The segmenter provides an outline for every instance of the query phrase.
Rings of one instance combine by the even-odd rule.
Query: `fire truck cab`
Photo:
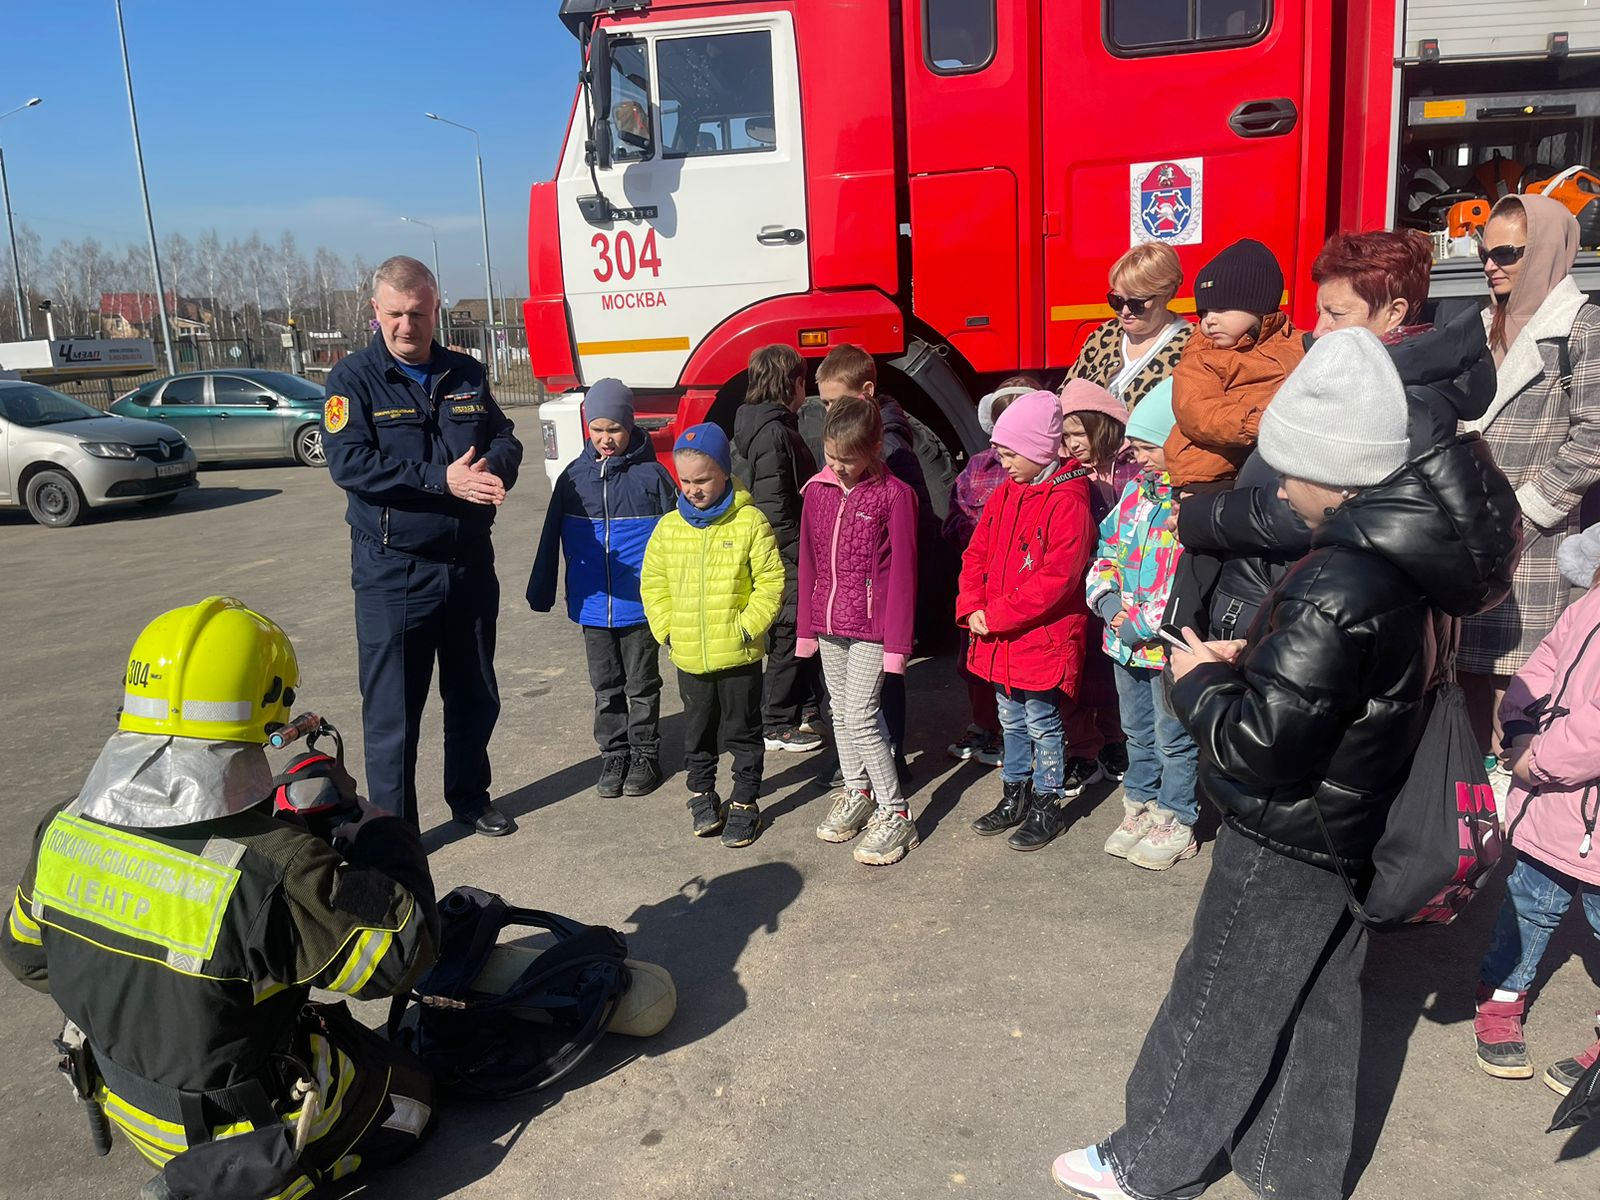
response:
[[[1441,294],[1483,293],[1475,245],[1450,233],[1447,217],[1484,163],[1496,185],[1525,190],[1527,169],[1585,166],[1600,155],[1600,13],[1577,0],[1532,0],[1488,9],[1430,0],[867,0],[564,0],[560,16],[577,38],[582,74],[555,178],[531,188],[529,342],[535,373],[563,397],[543,406],[548,470],[555,475],[582,447],[581,388],[614,375],[635,389],[642,424],[667,446],[678,428],[708,417],[730,425],[751,350],[784,341],[812,358],[850,341],[880,357],[886,389],[925,427],[932,453],[968,454],[985,444],[973,400],[997,379],[1023,369],[1056,381],[1104,318],[1108,267],[1134,243],[1158,239],[1175,247],[1188,277],[1221,248],[1243,235],[1260,239],[1280,256],[1290,314],[1308,328],[1315,313],[1309,266],[1330,230],[1418,225],[1437,237]],[[1181,290],[1175,309],[1193,313],[1193,299]]]

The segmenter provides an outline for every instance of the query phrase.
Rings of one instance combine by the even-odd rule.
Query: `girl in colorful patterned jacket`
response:
[[[1064,455],[1059,397],[1041,390],[1017,398],[996,423],[991,440],[1009,476],[989,499],[963,559],[956,610],[957,623],[970,632],[969,669],[995,686],[1004,744],[1000,804],[972,824],[976,833],[993,836],[1017,826],[1007,843],[1016,850],[1033,851],[1046,845],[1065,828],[1062,788],[1065,753],[1060,706],[1079,693],[1089,615],[1077,585],[1088,565],[1094,547],[1087,468]]]
[[[1126,435],[1144,474],[1127,485],[1115,510],[1101,522],[1098,555],[1087,574],[1088,605],[1105,621],[1103,649],[1113,662],[1128,752],[1128,767],[1123,781],[1125,818],[1104,844],[1106,852],[1145,869],[1163,870],[1199,851],[1192,832],[1199,813],[1196,795],[1197,748],[1169,706],[1161,678],[1166,654],[1158,632],[1182,550],[1176,538],[1177,516],[1163,448],[1174,424],[1170,380],[1164,380],[1144,399],[1128,420]]]
[[[882,413],[875,401],[847,395],[830,405],[823,429],[824,468],[803,487],[799,558],[797,653],[801,658],[819,654],[833,709],[835,734],[844,786],[816,831],[820,840],[842,844],[864,833],[852,856],[867,865],[887,865],[901,860],[919,841],[899,779],[882,712],[882,695],[886,673],[903,675],[912,650],[917,583],[917,496],[910,487],[884,470]]]
[[[991,446],[972,456],[951,487],[947,515],[942,528],[942,537],[958,556],[964,554],[991,495],[1008,477],[996,450]],[[963,630],[957,669],[968,690],[972,721],[962,739],[946,747],[951,757],[961,761],[973,761],[996,768],[1002,764],[1002,743],[994,685],[972,673],[966,664],[971,640]],[[980,399],[977,416],[984,433],[992,434],[995,422],[1015,398],[1042,389],[1040,380],[1025,374],[1008,377],[994,390]]]

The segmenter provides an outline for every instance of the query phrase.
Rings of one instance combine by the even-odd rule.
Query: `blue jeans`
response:
[[[1489,949],[1480,966],[1480,978],[1487,986],[1521,992],[1528,990],[1551,937],[1567,911],[1575,894],[1581,893],[1584,911],[1596,936],[1600,938],[1600,888],[1579,881],[1523,853],[1508,878],[1506,896],[1495,925]]]
[[[1196,791],[1198,749],[1169,706],[1159,672],[1117,664],[1115,669],[1122,724],[1126,736],[1129,765],[1123,783],[1125,801],[1137,804],[1155,800],[1158,807],[1174,813],[1182,824],[1193,826],[1199,817]]]
[[[1032,778],[1035,794],[1058,794],[1064,785],[1065,741],[1059,706],[1060,692],[1016,692],[1014,698],[997,687],[997,704],[1004,745],[1002,767],[1002,782],[1013,783]]]

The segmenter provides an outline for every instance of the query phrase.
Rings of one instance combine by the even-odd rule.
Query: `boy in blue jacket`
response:
[[[550,612],[555,600],[559,553],[565,552],[568,617],[583,627],[587,663],[595,697],[594,735],[603,758],[596,794],[606,798],[649,795],[661,782],[658,723],[662,683],[658,646],[647,623],[640,595],[640,578],[645,549],[660,517],[676,508],[676,489],[666,469],[657,460],[649,435],[635,428],[632,392],[617,379],[600,379],[590,388],[583,402],[589,437],[581,453],[565,470],[554,487],[526,595],[533,611]]]

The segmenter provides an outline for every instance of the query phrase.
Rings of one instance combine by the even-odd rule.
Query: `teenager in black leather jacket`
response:
[[[1058,1158],[1055,1177],[1068,1188],[1103,1197],[1193,1195],[1218,1155],[1227,1154],[1254,1194],[1339,1200],[1354,1127],[1365,936],[1347,909],[1345,889],[1312,811],[1317,804],[1345,869],[1360,878],[1421,735],[1435,656],[1434,611],[1462,615],[1490,608],[1506,596],[1521,540],[1516,503],[1479,438],[1459,438],[1410,462],[1406,395],[1389,354],[1371,332],[1350,328],[1322,337],[1280,390],[1261,422],[1260,455],[1281,478],[1279,493],[1311,528],[1311,548],[1269,595],[1243,641],[1202,643],[1191,631],[1191,653],[1173,652],[1173,708],[1199,747],[1201,790],[1225,816],[1190,940],[1126,1088],[1126,1124],[1104,1142]]]

